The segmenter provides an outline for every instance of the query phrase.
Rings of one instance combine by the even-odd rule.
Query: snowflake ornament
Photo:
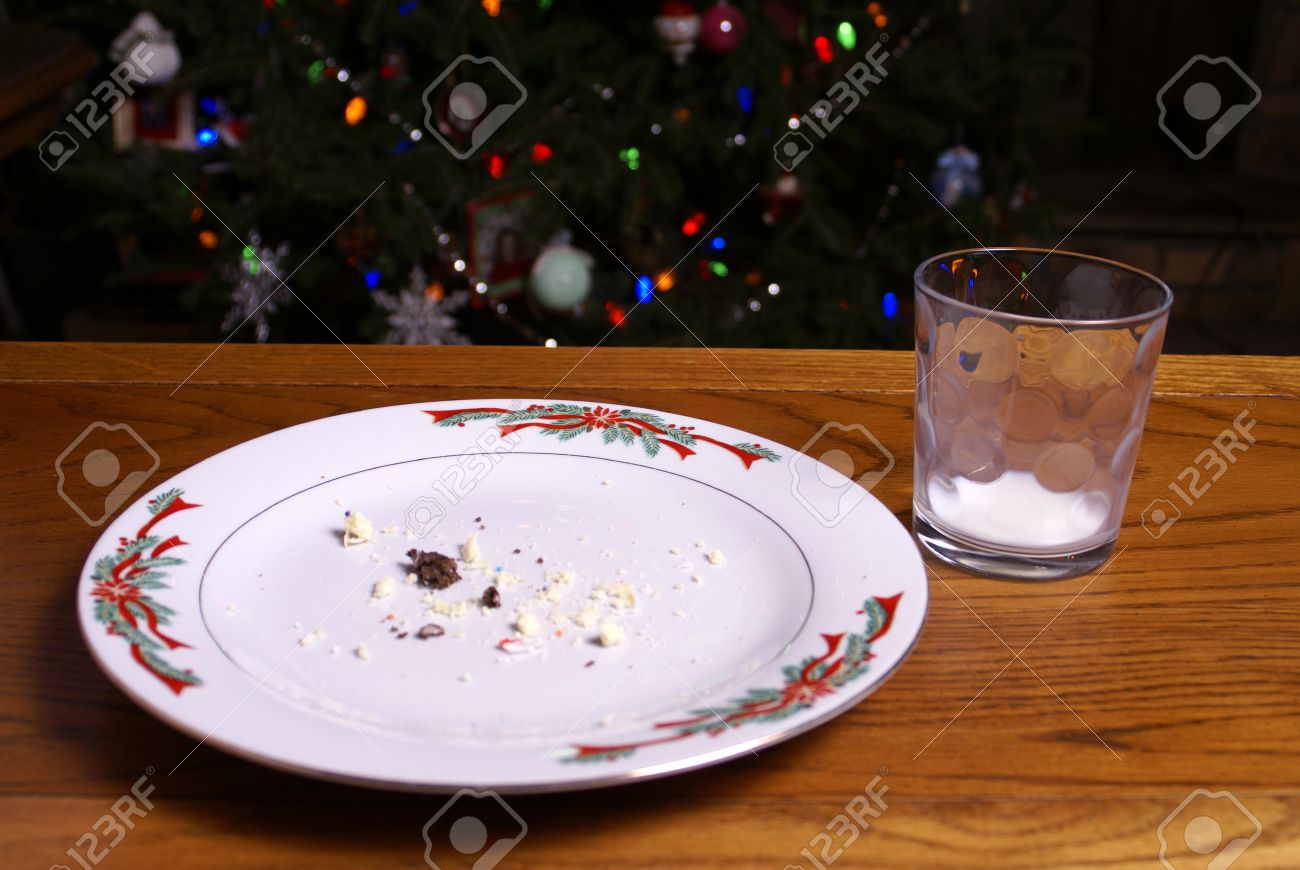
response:
[[[460,291],[445,294],[432,290],[423,269],[417,266],[411,270],[408,286],[396,295],[383,291],[374,291],[373,296],[377,304],[387,312],[386,322],[389,328],[384,340],[388,344],[465,345],[470,343],[469,339],[458,331],[459,322],[452,314],[468,304],[468,292]]]
[[[244,247],[238,266],[227,265],[222,268],[223,277],[235,284],[230,293],[230,306],[221,325],[222,330],[228,332],[241,326],[249,320],[253,321],[257,342],[266,342],[269,337],[269,317],[278,311],[281,304],[290,301],[292,295],[282,281],[288,274],[281,265],[291,249],[287,241],[274,248],[262,246],[260,234],[254,230],[250,235],[248,246]]]

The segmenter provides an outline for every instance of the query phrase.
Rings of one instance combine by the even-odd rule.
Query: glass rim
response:
[[[1000,247],[978,247],[954,250],[931,257],[917,266],[913,274],[914,289],[941,303],[987,317],[997,317],[1016,322],[1044,326],[1087,327],[1114,326],[1151,322],[1168,313],[1173,304],[1173,292],[1165,282],[1149,272],[1121,262],[1097,256],[1062,250],[1023,246],[1004,246]],[[1050,315],[1042,316],[1003,312],[958,300],[940,293],[922,278],[924,270],[937,262],[951,257],[980,254],[993,255],[1000,253],[1011,253],[1024,252],[1044,255],[1044,259],[1052,256],[1096,263],[1137,276],[1156,286],[1162,293],[1161,302],[1149,311],[1123,317],[1099,319],[1058,318]]]

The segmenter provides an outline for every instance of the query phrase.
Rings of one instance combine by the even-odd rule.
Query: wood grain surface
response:
[[[827,725],[777,747],[703,772],[595,792],[509,799],[530,828],[500,867],[806,867],[830,824],[834,867],[1159,868],[1157,831],[1168,816],[1175,843],[1192,813],[1217,821],[1226,841],[1254,833],[1254,822],[1224,796],[1177,810],[1192,790],[1229,791],[1263,828],[1233,868],[1300,867],[1300,361],[1258,357],[1168,357],[1162,360],[1116,558],[1098,575],[1039,585],[978,579],[931,560],[932,607],[923,635],[908,663],[870,699]],[[128,702],[92,663],[73,618],[79,569],[97,536],[56,494],[55,458],[91,422],[129,423],[157,451],[163,464],[147,486],[246,439],[317,417],[401,402],[522,396],[636,404],[714,420],[798,449],[828,421],[865,424],[898,460],[874,492],[904,523],[910,522],[913,358],[908,353],[730,350],[425,348],[319,347],[0,344],[0,655],[0,852],[5,867],[79,866],[67,851],[151,766],[154,806],[103,860],[101,867],[425,868],[422,827],[445,799],[374,792],[281,774],[202,746],[169,775],[195,744]],[[1143,530],[1140,513],[1244,410],[1255,420],[1256,443],[1158,539]],[[887,808],[854,838],[832,821],[883,769]],[[1212,857],[1183,850],[1170,866],[1207,868]]]

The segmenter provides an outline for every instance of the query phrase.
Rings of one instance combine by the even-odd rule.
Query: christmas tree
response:
[[[326,328],[349,341],[591,344],[612,330],[611,343],[861,347],[910,344],[905,318],[914,266],[933,253],[975,244],[938,201],[990,245],[1042,227],[1028,156],[1049,133],[1037,114],[1061,74],[1063,52],[1041,3],[895,2],[885,4],[786,0],[648,5],[574,0],[273,0],[236,4],[214,0],[160,0],[147,7],[157,20],[129,28],[140,7],[118,3],[14,4],[13,13],[74,31],[105,56],[99,79],[133,49],[153,53],[155,69],[105,128],[89,138],[56,174],[61,196],[116,242],[128,273],[180,260],[193,278],[176,304],[239,340],[330,340]]]

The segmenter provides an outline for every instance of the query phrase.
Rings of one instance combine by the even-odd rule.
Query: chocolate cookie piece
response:
[[[456,566],[455,560],[439,553],[412,549],[407,554],[411,561],[419,584],[439,589],[445,589],[461,579]]]
[[[445,628],[436,624],[431,623],[423,626],[416,633],[417,638],[422,639],[426,639],[443,636],[445,633]]]
[[[499,608],[501,605],[501,597],[498,589],[494,586],[489,586],[483,593],[481,601],[482,606],[489,608]]]

